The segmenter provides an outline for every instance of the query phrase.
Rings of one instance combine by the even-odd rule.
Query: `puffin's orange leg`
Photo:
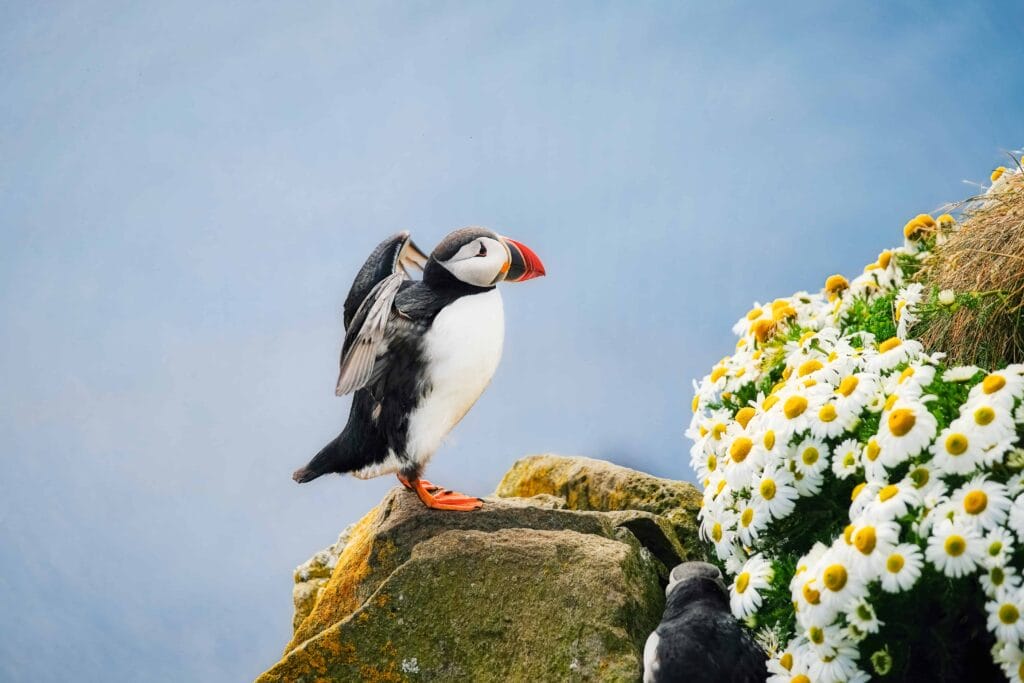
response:
[[[433,493],[439,490],[445,490],[441,487],[433,484],[427,480],[421,479],[420,481],[427,491]],[[411,491],[416,491],[409,479],[400,474],[396,474],[397,477],[402,485],[407,489]]]
[[[458,511],[471,511],[480,509],[483,505],[483,501],[478,498],[470,497],[456,492],[444,491],[433,496],[422,479],[406,479],[399,475],[400,481],[415,492],[424,505],[432,509]],[[434,487],[435,491],[440,487]]]

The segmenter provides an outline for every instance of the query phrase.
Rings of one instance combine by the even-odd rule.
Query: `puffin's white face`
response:
[[[463,245],[450,259],[439,263],[461,281],[478,287],[490,287],[502,279],[509,270],[511,258],[510,252],[503,242],[491,236],[480,236]]]

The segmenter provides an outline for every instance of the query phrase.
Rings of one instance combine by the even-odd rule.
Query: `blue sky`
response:
[[[684,441],[691,381],[732,348],[729,327],[754,301],[817,287],[832,272],[853,273],[897,240],[906,218],[963,196],[1023,140],[1024,9],[991,4],[583,3],[4,3],[0,13],[0,419],[0,679],[13,680],[243,681],[273,663],[289,635],[291,570],[377,501],[395,481],[328,478],[298,488],[288,475],[340,429],[349,403],[334,397],[342,299],[360,262],[383,236],[405,228],[427,249],[456,226],[484,224],[533,246],[549,270],[546,279],[506,287],[507,349],[494,383],[428,468],[430,479],[473,493],[489,492],[516,457],[544,451],[602,457],[664,476],[688,478]]]

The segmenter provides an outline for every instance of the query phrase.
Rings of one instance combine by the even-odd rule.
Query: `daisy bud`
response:
[[[938,299],[939,303],[945,306],[952,305],[955,301],[955,295],[952,289],[945,289],[940,291],[938,295]]]

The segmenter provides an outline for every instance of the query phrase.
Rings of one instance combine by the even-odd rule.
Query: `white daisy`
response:
[[[1009,589],[1017,590],[1021,584],[1021,578],[1013,567],[1009,566],[991,566],[986,572],[981,574],[979,581],[986,595],[991,598],[995,598],[999,593],[1000,590]]]
[[[951,368],[945,371],[941,378],[944,382],[951,383],[960,383],[972,380],[982,370],[976,366],[960,366]]]
[[[921,497],[912,480],[907,479],[900,482],[886,485],[880,488],[876,496],[864,509],[864,516],[869,519],[881,521],[892,521],[906,514],[910,507],[920,505]]]
[[[730,589],[730,605],[733,615],[738,619],[745,619],[753,614],[760,606],[762,602],[762,597],[760,592],[770,587],[773,574],[771,563],[758,553],[746,561],[742,569],[737,575]]]
[[[1024,597],[1018,589],[1003,589],[997,592],[996,598],[985,605],[988,613],[987,628],[1000,640],[1013,643],[1019,643],[1024,634]]]
[[[771,520],[767,510],[749,501],[745,502],[740,510],[737,527],[737,534],[740,542],[747,546],[752,546],[760,534]]]
[[[846,618],[849,623],[856,626],[859,631],[866,633],[877,633],[884,622],[880,621],[872,605],[866,600],[860,600],[851,607],[846,613]]]
[[[1000,404],[1007,408],[1012,407],[1013,399],[1020,398],[1024,390],[1024,376],[1007,368],[1003,370],[988,374],[981,382],[973,387],[968,397],[968,403],[973,403],[977,401],[986,401]]]
[[[1006,519],[1012,501],[1007,497],[1005,487],[998,482],[990,481],[984,476],[977,476],[954,492],[951,499],[958,516],[962,520],[983,530],[989,530],[1002,524]]]
[[[828,467],[828,448],[824,441],[808,438],[800,442],[792,451],[793,465],[797,473],[806,476],[813,476],[822,474]]]
[[[882,449],[882,457],[886,467],[893,467],[924,450],[934,438],[938,422],[922,402],[898,400],[882,414],[878,437],[878,442]]]
[[[893,337],[878,344],[878,353],[868,360],[868,369],[874,372],[879,372],[893,369],[898,365],[919,354],[923,351],[923,345],[915,340],[902,340],[897,337]]]
[[[929,562],[945,575],[955,578],[967,575],[974,572],[984,555],[984,542],[977,530],[970,526],[950,520],[944,519],[935,526],[929,538],[925,555]]]
[[[966,433],[957,430],[951,425],[940,433],[930,448],[933,457],[931,461],[932,466],[941,473],[956,474],[966,474],[977,468],[980,463],[983,453],[979,444],[971,441]]]
[[[920,576],[923,564],[923,559],[921,551],[915,544],[903,543],[890,550],[885,559],[884,568],[881,574],[881,584],[884,591],[891,593],[895,593],[909,590]]]
[[[838,479],[845,479],[852,476],[856,476],[859,471],[860,465],[858,455],[861,449],[858,440],[850,438],[845,440],[836,446],[833,456],[832,463],[832,470]]]
[[[898,523],[891,521],[874,521],[864,517],[854,520],[850,540],[854,552],[850,553],[851,563],[862,573],[876,574],[880,572],[889,554],[898,543],[901,529]]]
[[[961,416],[951,424],[968,435],[972,440],[976,440],[982,449],[986,449],[1001,441],[1015,436],[1016,426],[1010,406],[1003,405],[1000,401],[990,401],[986,399],[969,401],[961,407]]]
[[[789,515],[793,510],[798,493],[794,485],[793,475],[784,467],[776,463],[770,463],[759,476],[754,479],[752,490],[752,499],[755,505],[759,504],[766,509],[769,516],[775,519],[781,519]]]
[[[997,566],[1005,566],[1014,550],[1013,546],[1014,540],[1012,534],[1006,529],[1002,527],[997,527],[989,530],[984,536],[985,546],[985,554],[984,561],[985,565],[990,567]]]

